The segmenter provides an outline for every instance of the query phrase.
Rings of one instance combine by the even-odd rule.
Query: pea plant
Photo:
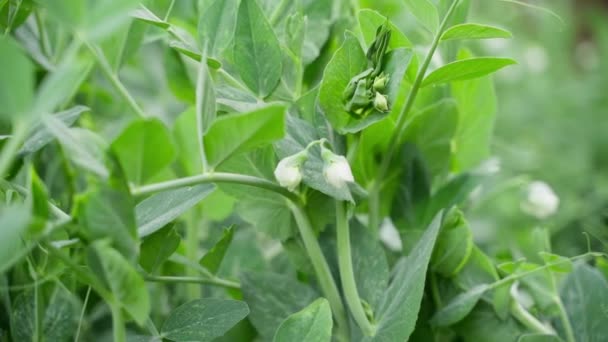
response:
[[[0,8],[0,341],[420,341],[601,341],[608,336],[608,286],[602,254],[591,252],[571,257],[552,254],[546,234],[537,233],[538,259],[527,260],[514,253],[491,254],[476,243],[466,212],[490,173],[484,161],[488,158],[497,101],[490,74],[516,63],[510,58],[478,55],[475,42],[481,39],[511,39],[511,34],[502,28],[466,21],[473,0],[394,0],[408,12],[409,23],[391,22],[391,14],[364,7],[357,1],[279,0],[96,0],[2,0]]]

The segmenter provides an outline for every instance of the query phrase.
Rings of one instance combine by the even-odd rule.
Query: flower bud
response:
[[[374,79],[373,86],[374,90],[379,91],[380,91],[384,90],[389,80],[389,76],[384,74],[385,73],[381,73],[379,76]]]
[[[337,155],[325,148],[323,146],[322,149],[321,154],[325,162],[324,168],[323,172],[324,176],[328,183],[337,188],[343,187],[347,183],[354,182],[354,177],[351,170],[350,166],[347,160],[344,156]]]
[[[388,101],[386,96],[381,94],[377,91],[374,100],[374,107],[378,110],[382,112],[386,112],[389,110],[388,105]]]
[[[521,205],[522,210],[531,215],[539,219],[544,219],[552,215],[557,211],[559,204],[559,199],[549,185],[541,181],[534,181],[528,186],[526,199],[524,201]]]
[[[286,188],[290,191],[294,191],[297,186],[299,185],[302,179],[302,174],[301,167],[304,162],[307,158],[306,150],[293,155],[283,158],[278,164],[274,172],[275,177],[281,186]]]

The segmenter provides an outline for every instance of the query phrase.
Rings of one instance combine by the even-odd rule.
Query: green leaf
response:
[[[34,87],[34,69],[33,65],[23,52],[21,48],[13,39],[5,35],[0,38],[0,71],[0,104],[0,122],[7,122],[11,119],[26,113],[30,108],[33,99]]]
[[[216,120],[207,133],[204,138],[204,146],[209,165],[213,167],[217,166],[227,159],[232,155],[256,148],[272,142],[283,137],[285,130],[285,106],[273,104],[251,112],[242,114],[233,114],[224,116]]]
[[[404,2],[406,7],[416,19],[432,33],[437,32],[439,25],[439,15],[436,7],[431,1],[427,0],[405,0]]]
[[[37,326],[36,317],[41,314],[42,310],[38,310],[38,305],[40,302],[39,298],[33,290],[28,290],[18,295],[14,300],[11,320],[13,324],[11,332],[15,340],[26,341],[32,341],[40,337],[41,334]]]
[[[93,244],[88,251],[88,263],[93,273],[104,285],[111,293],[113,298],[139,325],[143,325],[148,318],[150,310],[150,299],[146,285],[143,279],[128,261],[117,251],[109,246],[105,243],[100,241]]]
[[[564,281],[561,288],[560,295],[567,314],[572,325],[573,333],[579,341],[598,342],[603,341],[608,334],[608,294],[608,282],[597,269],[585,264],[580,264],[575,267],[573,272],[568,275]]]
[[[199,0],[199,11],[200,15],[198,23],[198,33],[200,41],[207,45],[209,56],[219,57],[224,50],[233,42],[233,38],[235,33],[237,17],[237,7],[240,1],[222,0]]]
[[[249,318],[264,340],[271,340],[278,328],[285,319],[296,312],[301,310],[307,306],[318,297],[317,293],[310,287],[288,276],[264,272],[257,273],[246,273],[241,276],[241,282],[243,295],[251,309],[251,314]]]
[[[420,307],[424,289],[427,271],[431,256],[441,225],[441,219],[442,213],[438,213],[433,220],[422,237],[413,249],[407,259],[401,260],[395,267],[393,271],[394,276],[382,299],[376,316],[377,326],[377,334],[372,337],[365,337],[362,341],[406,341],[414,330]]]
[[[225,229],[221,238],[204,256],[200,259],[199,264],[208,270],[213,274],[216,274],[232,241],[234,233],[234,227],[232,226],[226,229]]]
[[[84,169],[93,173],[102,178],[108,178],[109,172],[104,164],[103,158],[104,158],[105,143],[96,135],[92,132],[84,129],[70,128],[62,121],[54,116],[50,115],[43,115],[43,122],[47,130],[58,140],[65,151],[69,159],[75,164]]]
[[[525,334],[527,335],[523,335],[516,341],[519,342],[563,342],[563,340],[559,338],[560,337],[555,335],[535,334]]]
[[[37,174],[33,166],[31,166],[29,172],[30,180],[28,202],[31,211],[35,219],[29,230],[33,233],[38,233],[42,232],[46,225],[49,217],[49,202],[48,193],[44,184]]]
[[[137,204],[135,208],[137,227],[137,232],[140,237],[145,237],[157,231],[180,216],[182,214],[194,206],[215,190],[215,186],[211,184],[201,184],[193,187],[186,187],[159,193],[149,197]]]
[[[131,12],[131,17],[158,27],[162,29],[168,29],[171,25],[171,24],[161,19],[157,16],[144,5],[140,5],[140,7]]]
[[[540,257],[543,259],[546,264],[554,264],[550,266],[549,265],[549,269],[554,272],[563,273],[568,273],[572,271],[573,265],[571,259],[566,257],[546,252],[539,252]]]
[[[24,143],[19,153],[21,155],[33,153],[39,150],[53,140],[53,134],[47,129],[43,123],[38,123],[33,129],[29,137]],[[83,112],[89,111],[89,108],[84,106],[75,106],[70,109],[53,114],[58,119],[63,122],[65,126],[69,127],[75,123]]]
[[[164,62],[164,69],[169,88],[176,98],[189,104],[193,104],[195,101],[195,89],[193,84],[189,77],[187,68],[179,52],[174,49],[167,48],[165,49]]]
[[[472,232],[461,211],[457,210],[449,214],[445,221],[439,236],[437,242],[432,258],[431,266],[432,270],[446,277],[453,276],[462,270],[471,255],[473,246],[474,245]]]
[[[167,225],[166,227],[151,234],[144,239],[140,248],[139,263],[148,273],[152,273],[158,269],[177,249],[180,243],[181,239],[175,228],[171,225]]]
[[[516,64],[515,60],[509,58],[487,57],[474,57],[472,58],[464,59],[449,63],[435,70],[426,76],[422,84],[423,87],[438,84],[450,82],[467,80],[481,77],[487,75],[510,65]]]
[[[163,338],[178,342],[190,342],[194,341],[203,342],[212,341],[223,335],[240,321],[244,319],[249,313],[249,309],[246,303],[241,301],[209,298],[190,301],[173,310],[162,326],[161,334]]]
[[[503,38],[511,38],[512,34],[508,31],[497,27],[473,23],[457,24],[449,28],[441,35],[441,40],[445,41],[447,40],[470,39],[480,39]]]
[[[367,47],[372,43],[375,38],[377,29],[380,26],[386,23],[387,19],[386,17],[376,11],[369,9],[361,9],[358,14],[359,27],[364,41]],[[391,31],[391,38],[388,47],[391,49],[396,49],[402,47],[412,48],[414,46],[410,41],[399,29],[399,28],[389,20],[388,25]]]
[[[56,286],[52,294],[44,314],[43,325],[43,335],[47,341],[63,341],[70,340],[77,328],[79,310],[78,309],[78,300],[75,296],[62,286]]]
[[[115,139],[111,146],[118,157],[122,165],[129,180],[137,184],[141,184],[148,180],[170,164],[175,159],[175,150],[173,142],[168,130],[164,124],[157,119],[135,120]]]
[[[343,134],[359,132],[374,123],[386,118],[389,114],[375,110],[363,118],[355,118],[345,110],[343,99],[343,93],[352,78],[367,69],[367,59],[358,39],[351,33],[347,32],[344,42],[331,59],[324,72],[319,92],[319,105],[334,129]],[[413,55],[410,49],[397,49],[385,54],[383,63],[384,72],[390,76],[387,88],[388,103],[391,108],[395,101],[402,80]]]
[[[482,284],[453,298],[448,304],[435,313],[430,322],[433,326],[440,327],[445,327],[457,323],[470,313],[478,302],[483,294],[488,290],[489,286],[484,284]]]
[[[327,342],[331,341],[332,319],[332,315],[328,300],[321,298],[312,303],[304,309],[290,316],[284,321],[280,325],[272,341],[276,342],[309,341],[323,342]]]
[[[208,132],[211,125],[216,118],[216,93],[213,81],[209,72],[207,63],[202,62],[206,60],[206,53],[203,53],[199,65],[198,78],[196,88],[196,101],[197,121],[199,142],[201,144],[203,135]]]
[[[31,220],[31,215],[28,209],[24,206],[14,206],[0,207],[0,232],[0,275],[23,257],[26,250],[22,240],[26,233]]]
[[[277,85],[282,73],[282,53],[279,42],[272,28],[255,0],[241,2],[238,13],[238,18],[236,27],[234,56],[236,69],[244,83],[256,94],[263,98],[269,95]]]
[[[477,342],[481,341],[504,342],[510,342],[517,341],[518,337],[522,335],[523,331],[519,324],[512,317],[502,320],[493,312],[490,306],[481,301],[470,314],[463,320],[453,327],[457,333],[462,339],[463,342]]]

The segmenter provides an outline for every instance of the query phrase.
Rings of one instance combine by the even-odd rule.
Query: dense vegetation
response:
[[[536,341],[599,342],[608,339],[608,229],[605,215],[608,201],[605,112],[606,66],[601,64],[608,28],[603,11],[572,11],[567,0],[552,4],[561,15],[532,3],[509,0],[297,0],[0,0],[0,313],[0,341],[395,341]]]

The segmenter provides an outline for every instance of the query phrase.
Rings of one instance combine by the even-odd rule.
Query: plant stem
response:
[[[195,208],[190,213],[190,218],[187,222],[186,229],[185,250],[187,259],[194,262],[197,260],[199,247],[199,236],[200,222],[197,208]],[[201,296],[201,286],[194,282],[186,282],[186,295],[189,301],[197,299]],[[186,276],[191,277],[196,275],[195,271],[190,268],[186,268]]]
[[[406,102],[401,112],[398,117],[397,122],[390,138],[387,151],[383,159],[373,188],[370,192],[370,197],[372,193],[380,191],[380,182],[386,174],[397,148],[399,138],[406,125],[408,116],[413,106],[429,65],[440,42],[441,37],[449,21],[455,10],[459,0],[454,0],[448,10],[442,21],[434,38],[431,46],[423,62],[418,71],[410,92],[407,97]],[[375,226],[370,225],[371,231],[377,231],[379,227],[380,219],[379,217],[371,219],[372,214],[370,211],[370,221],[377,225]],[[379,203],[372,203],[370,198],[370,207],[379,206]],[[379,213],[372,213],[375,215],[379,215]]]
[[[559,316],[565,332],[566,336],[566,341],[569,342],[576,342],[576,338],[575,338],[571,322],[568,316],[562,301],[558,295],[554,300],[556,303],[558,307],[559,311]]]
[[[193,185],[209,183],[228,183],[246,185],[260,188],[274,192],[281,195],[290,200],[299,203],[300,199],[297,195],[293,193],[273,182],[265,179],[247,175],[229,173],[213,172],[190,177],[180,178],[174,180],[152,184],[132,189],[133,196],[143,196],[155,193]]]
[[[315,272],[320,286],[323,293],[329,302],[335,319],[339,329],[341,329],[343,335],[348,336],[348,323],[344,307],[336,284],[333,278],[329,267],[318,242],[315,236],[310,222],[306,214],[301,206],[292,202],[288,202],[296,222],[307,252]]]
[[[146,116],[144,112],[131,95],[124,85],[113,71],[111,66],[102,51],[100,51],[98,47],[92,44],[85,39],[81,39],[84,43],[91,52],[103,72],[111,83],[121,96],[138,116],[145,118]]]
[[[366,336],[373,336],[375,333],[375,327],[369,321],[363,308],[357,287],[353,269],[350,241],[349,225],[347,215],[345,208],[345,203],[341,201],[336,201],[336,221],[337,243],[337,252],[340,275],[345,300],[355,321]]]
[[[29,129],[29,119],[16,119],[14,125],[14,129],[12,135],[2,150],[2,152],[0,155],[0,178],[4,178],[5,174],[10,167],[17,153],[19,148],[28,135]]]
[[[270,18],[269,23],[273,26],[275,26],[279,21],[281,17],[281,16],[287,7],[293,1],[287,0],[281,0],[281,2],[277,5]]]
[[[547,335],[555,335],[555,331],[541,322],[535,317],[531,314],[519,303],[513,299],[511,307],[511,314],[523,325],[532,331],[540,334]]]
[[[202,277],[187,277],[169,276],[165,276],[143,275],[144,280],[151,282],[168,283],[187,283],[198,284],[213,285],[228,288],[235,289],[239,289],[242,287],[239,283],[217,277],[204,278]]]
[[[125,326],[120,306],[114,302],[110,304],[112,316],[113,332],[113,342],[126,342],[126,335]]]

